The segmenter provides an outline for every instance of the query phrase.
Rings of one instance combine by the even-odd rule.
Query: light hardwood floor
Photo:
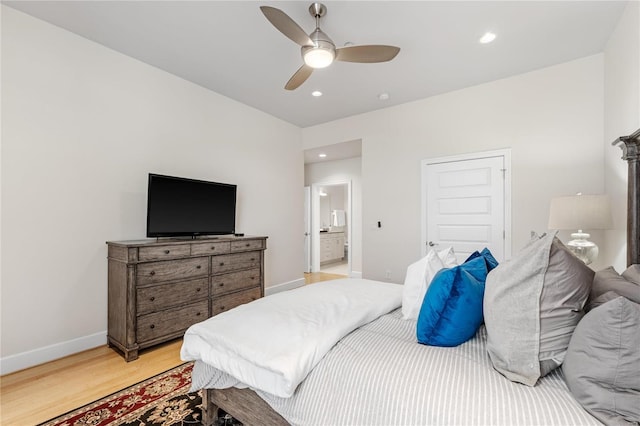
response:
[[[0,377],[0,426],[28,426],[40,423],[67,412],[182,364],[179,355],[182,340],[178,339],[166,344],[141,352],[139,359],[128,363],[116,352],[106,346],[99,347],[44,364]],[[305,274],[305,284],[346,277],[342,275],[318,272]]]
[[[348,277],[345,275],[337,274],[321,272],[314,272],[310,273],[304,273],[305,279],[305,284],[310,284],[318,282],[336,279],[344,278]]]

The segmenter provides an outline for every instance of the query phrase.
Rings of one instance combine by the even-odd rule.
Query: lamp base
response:
[[[597,245],[590,240],[589,242],[590,234],[579,231],[571,234],[572,240],[565,245],[581,260],[587,265],[593,262],[598,257],[599,250]]]

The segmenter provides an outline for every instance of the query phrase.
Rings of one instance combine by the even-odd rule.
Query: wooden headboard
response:
[[[612,145],[619,145],[623,152],[622,158],[628,162],[627,229],[627,266],[640,263],[640,128],[630,135],[620,137],[613,142]]]

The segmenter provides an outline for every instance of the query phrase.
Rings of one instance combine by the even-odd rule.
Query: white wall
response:
[[[391,281],[402,282],[408,265],[420,256],[420,160],[427,158],[512,147],[512,217],[513,253],[517,252],[528,238],[531,230],[546,231],[549,203],[553,196],[577,193],[600,193],[604,190],[603,133],[603,58],[600,54],[560,65],[422,100],[303,129],[304,149],[362,138],[363,244],[363,277],[385,280],[385,270],[391,270]],[[377,229],[371,225],[380,220],[383,228]]]
[[[338,182],[352,182],[352,232],[351,236],[352,240],[349,244],[349,248],[352,254],[351,263],[351,267],[354,275],[359,276],[362,272],[362,198],[361,167],[361,157],[342,160],[330,161],[309,164],[305,165],[305,185],[309,186],[315,183]]]
[[[152,172],[238,184],[237,231],[268,236],[266,256],[266,286],[301,280],[303,256],[303,159],[300,129],[292,125],[2,5],[2,349],[2,374],[106,342],[107,314],[107,240],[134,239],[145,237],[147,173]]]
[[[619,273],[626,269],[626,219],[628,169],[626,161],[621,160],[622,150],[612,147],[611,143],[619,137],[628,135],[640,128],[640,2],[635,1],[628,3],[619,23],[607,44],[604,55],[605,85],[604,126],[605,178],[606,192],[612,197],[612,211],[614,222],[614,229],[606,233],[606,243],[600,252],[606,265],[613,265]]]

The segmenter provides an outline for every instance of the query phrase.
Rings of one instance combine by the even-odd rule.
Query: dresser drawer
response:
[[[151,286],[137,289],[137,310],[139,315],[158,311],[172,307],[184,305],[200,299],[204,299],[208,298],[208,282],[207,278],[202,278],[196,280]]]
[[[260,267],[261,263],[261,254],[260,250],[255,252],[251,252],[232,254],[212,257],[212,273],[215,274],[223,273],[235,270],[243,269],[256,268]]]
[[[139,247],[138,256],[139,261],[147,261],[171,259],[188,256],[190,255],[190,246],[186,243],[181,245],[154,246],[152,247]]]
[[[195,278],[208,275],[208,269],[209,257],[200,257],[187,259],[139,264],[137,268],[136,276],[138,281],[138,285],[143,285],[151,283],[175,280],[183,280],[191,278]]]
[[[191,325],[204,320],[208,318],[208,299],[182,307],[149,314],[138,317],[137,332],[137,342],[142,343],[164,336],[185,331]]]
[[[255,250],[260,250],[264,249],[265,243],[264,245],[264,240],[242,240],[238,241],[231,241],[231,251],[234,252],[246,251]]]
[[[261,290],[259,287],[252,289],[233,293],[223,296],[217,297],[212,300],[212,315],[216,315],[220,313],[231,309],[235,307],[261,298]]]
[[[244,288],[252,288],[260,285],[261,281],[261,274],[259,268],[225,274],[217,275],[211,277],[211,287],[210,291],[212,295],[219,295],[240,290]]]
[[[231,242],[208,242],[206,243],[195,243],[191,244],[191,255],[208,255],[225,254],[230,252]]]

